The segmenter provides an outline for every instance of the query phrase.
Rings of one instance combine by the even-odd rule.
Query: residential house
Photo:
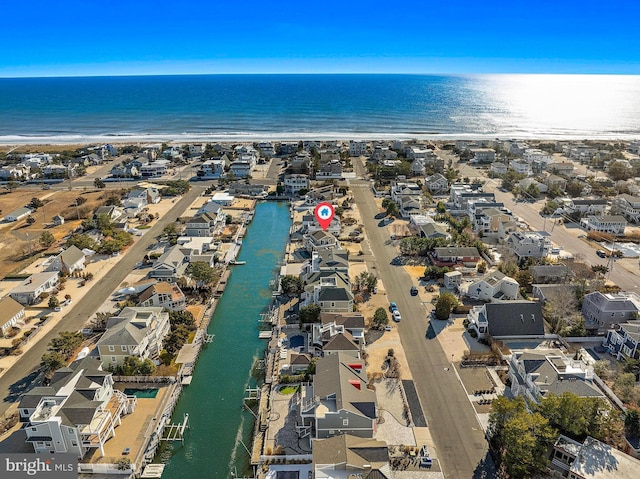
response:
[[[412,160],[419,159],[425,159],[433,154],[432,150],[422,146],[412,145],[405,148],[405,154],[407,158]]]
[[[4,217],[4,222],[15,222],[27,217],[34,212],[29,208],[23,207],[15,210],[11,212]]]
[[[338,248],[340,245],[336,237],[330,233],[322,230],[318,230],[304,235],[304,241],[306,249],[310,252]]]
[[[24,306],[10,297],[7,297],[0,299],[0,337],[4,337],[7,331],[21,323],[25,316],[25,310]]]
[[[177,244],[180,245],[180,249],[185,255],[189,256],[206,254],[206,253],[217,250],[219,245],[215,238],[211,237],[183,236],[177,238]]]
[[[230,172],[237,178],[244,178],[250,176],[251,172],[255,165],[252,161],[246,160],[237,160],[230,164]]]
[[[365,320],[363,315],[355,312],[337,313],[332,313],[322,312],[320,315],[320,322],[313,324],[312,337],[311,343],[320,348],[325,344],[333,337],[339,333],[348,333],[353,340],[361,346],[365,346]]]
[[[165,282],[161,281],[150,285],[145,289],[139,293],[137,306],[142,308],[157,307],[164,308],[175,311],[184,310],[186,306],[186,299],[184,294],[177,284]]]
[[[468,315],[470,325],[481,338],[492,337],[496,339],[512,337],[544,337],[544,324],[541,303],[537,302],[521,300],[513,300],[515,301],[495,302],[487,303],[481,306],[475,306]]]
[[[48,271],[57,271],[66,274],[70,274],[76,271],[84,270],[86,256],[80,249],[73,245],[72,245],[53,258],[48,268]]]
[[[400,204],[401,199],[404,197],[414,197],[422,195],[422,190],[420,186],[416,183],[402,182],[397,182],[394,184],[392,184],[390,192],[391,193],[391,197],[396,203]]]
[[[14,180],[21,180],[28,179],[31,168],[27,165],[18,164],[16,165],[7,165],[0,168],[0,179],[9,181]]]
[[[457,290],[461,285],[463,280],[462,273],[458,271],[452,271],[444,273],[444,287],[450,289]]]
[[[636,224],[640,222],[640,197],[627,194],[621,194],[613,199],[611,207],[611,215],[623,215],[627,220]]]
[[[111,373],[102,370],[101,362],[92,358],[85,358],[74,361],[70,366],[56,370],[48,386],[33,388],[22,395],[18,408],[21,420],[25,423],[24,431],[27,442],[32,444],[35,453],[73,453],[80,459],[96,450],[100,456],[105,456],[105,443],[114,436],[116,427],[121,424],[122,416],[132,413],[135,409],[137,399],[133,396],[128,396],[113,387],[113,379]],[[82,463],[78,468],[82,471]]]
[[[236,196],[231,195],[227,192],[216,192],[212,197],[210,201],[214,203],[220,204],[222,206],[232,206]]]
[[[399,205],[399,213],[402,218],[409,218],[414,215],[419,215],[423,213],[422,200],[421,196],[416,195],[414,196],[404,196],[400,198]]]
[[[55,226],[60,226],[64,224],[65,220],[65,218],[64,217],[60,215],[57,215],[52,218],[52,224]]]
[[[150,187],[143,189],[135,189],[131,191],[123,201],[123,206],[126,208],[131,208],[140,210],[150,204],[155,204],[159,203],[161,199],[161,195],[158,189]]]
[[[106,325],[106,332],[101,336],[96,345],[100,357],[104,364],[111,366],[121,365],[126,357],[131,356],[146,359],[159,360],[163,340],[170,329],[169,313],[165,312],[162,307],[126,307],[116,316],[109,319]]]
[[[417,176],[424,176],[426,172],[426,168],[425,161],[423,158],[418,158],[414,160],[413,160],[411,164],[411,171],[412,175]]]
[[[550,467],[552,476],[573,479],[635,479],[640,468],[640,460],[633,457],[609,445],[589,436],[581,443],[561,434],[553,447]]]
[[[261,154],[266,158],[271,158],[276,155],[276,151],[274,146],[272,142],[266,141],[265,141],[257,143],[257,147]]]
[[[221,223],[219,215],[206,212],[187,220],[184,234],[187,236],[202,237],[210,237],[214,236],[217,225]]]
[[[556,301],[554,300],[564,301],[568,298],[575,297],[577,285],[571,284],[532,284],[532,293],[543,305],[548,301]]]
[[[317,220],[314,214],[308,214],[302,216],[302,226],[301,228],[303,233],[312,233],[320,230],[324,230],[320,225]],[[342,228],[340,219],[336,216],[334,216],[329,225],[325,230],[334,235],[337,236],[340,234]]]
[[[45,272],[41,273],[35,273],[15,287],[9,293],[10,297],[21,304],[26,305],[32,305],[40,302],[41,295],[45,293],[50,293],[56,289],[59,283],[59,274],[56,272]]]
[[[532,175],[532,169],[530,164],[524,160],[516,159],[509,162],[509,167],[517,173],[528,176]]]
[[[304,190],[308,191],[310,187],[310,184],[308,175],[300,174],[291,174],[289,175],[285,175],[284,182],[284,194],[289,196],[298,195],[300,190]]]
[[[111,221],[116,222],[126,218],[126,214],[123,208],[115,206],[100,206],[94,211],[93,218],[94,223],[100,215],[106,215]]]
[[[339,332],[330,337],[323,343],[322,350],[322,355],[326,356],[326,355],[342,353],[357,358],[361,358],[361,348],[349,332]]]
[[[524,160],[530,163],[536,162],[549,163],[553,161],[551,155],[545,151],[538,149],[534,148],[526,149],[523,155]]]
[[[185,276],[187,267],[188,267],[189,257],[182,252],[179,245],[176,245],[166,250],[164,254],[157,259],[148,275],[149,277],[161,281],[174,282],[179,278]]]
[[[349,140],[349,155],[352,157],[358,157],[367,154],[367,141],[359,141]]]
[[[188,146],[189,156],[191,157],[195,157],[199,156],[203,154],[205,148],[203,144],[191,144],[189,145]]]
[[[219,203],[208,201],[201,206],[196,213],[195,217],[202,215],[206,213],[210,216],[215,217],[217,223],[221,223],[225,221],[226,217],[222,207]]]
[[[223,158],[207,160],[201,164],[200,168],[196,174],[198,178],[211,178],[215,179],[220,178],[224,175],[225,167],[230,163],[226,157]]]
[[[547,256],[552,248],[552,245],[547,233],[541,232],[512,232],[507,239],[506,244],[517,256],[519,259],[526,258],[542,258]]]
[[[338,160],[333,160],[325,163],[321,163],[318,169],[315,174],[315,179],[319,181],[331,179],[341,179],[343,175],[343,168],[342,163]]]
[[[71,178],[76,176],[75,166],[71,165],[67,166],[55,164],[51,164],[42,168],[42,173],[45,178]]]
[[[310,435],[316,439],[321,439],[348,434],[364,438],[373,438],[376,428],[377,406],[375,392],[367,388],[368,381],[365,361],[343,353],[328,355],[318,359],[312,385],[301,385],[300,413],[301,425],[297,427],[301,438]]]
[[[518,182],[518,186],[527,193],[529,189],[533,186],[540,193],[544,194],[548,192],[548,187],[545,183],[541,183],[541,182],[533,178],[526,178]]]
[[[474,267],[481,258],[478,249],[474,247],[460,247],[448,246],[446,247],[438,247],[434,249],[434,258],[438,263],[455,264],[460,264],[469,267]]]
[[[436,173],[432,175],[425,178],[425,187],[433,194],[437,195],[446,194],[449,189],[448,181],[441,173]]]
[[[600,198],[581,198],[583,199],[573,198],[567,203],[566,209],[571,212],[578,212],[582,214],[603,215],[607,206],[607,200]]]
[[[495,152],[493,149],[485,148],[470,148],[469,150],[473,155],[475,162],[480,163],[484,163],[488,164],[495,161]]]
[[[128,178],[137,178],[141,176],[140,170],[138,166],[133,162],[129,162],[131,163],[115,165],[111,168],[110,173],[111,177]]]
[[[545,185],[550,189],[555,188],[562,192],[564,192],[566,188],[567,183],[566,179],[556,175],[548,175],[544,180]]]
[[[349,434],[343,434],[334,437],[313,441],[313,475],[308,475],[317,479],[338,479],[353,478],[384,479],[393,477],[389,463],[389,454],[386,442],[369,439],[365,439]]]
[[[618,236],[624,235],[627,222],[624,216],[618,215],[603,215],[601,216],[589,216],[586,218],[581,219],[581,225],[588,231],[593,231],[611,234]]]
[[[267,196],[269,187],[267,185],[259,184],[248,184],[236,182],[230,185],[228,190],[230,194],[234,195],[250,197],[263,197]]]
[[[155,161],[143,164],[140,168],[140,173],[142,177],[147,178],[155,178],[167,175],[170,167],[170,162],[171,161],[167,160],[160,159]]]
[[[463,201],[463,196],[470,195],[486,195],[491,198],[492,201],[495,201],[495,195],[492,193],[482,193],[482,184],[453,183],[450,187],[450,194],[449,201],[454,207],[454,209],[462,209],[466,208],[466,201],[462,207]]]
[[[474,226],[474,231],[485,236],[495,236],[499,234],[501,224],[514,220],[512,214],[500,204],[496,204],[495,206],[486,206],[489,204],[480,202],[473,204],[475,210],[472,217]]]
[[[620,361],[628,359],[640,359],[640,321],[632,321],[634,322],[619,323],[617,328],[611,329],[607,331],[607,335],[603,345],[607,349],[609,353],[616,357]]]
[[[504,163],[500,162],[495,162],[491,163],[490,168],[489,167],[490,172],[494,173],[498,175],[503,175],[507,173],[508,169],[508,165]]]
[[[542,283],[546,284],[565,283],[573,277],[571,270],[566,265],[560,264],[553,264],[551,265],[535,265],[530,267],[529,270],[532,276],[533,283]]]
[[[349,255],[348,251],[337,248],[332,249],[322,249],[311,252],[311,258],[305,262],[301,272],[303,279],[308,282],[311,277],[314,273],[334,272],[338,272],[348,277],[349,269]]]
[[[381,162],[388,160],[396,160],[398,156],[397,152],[393,151],[388,146],[380,145],[376,145],[373,149],[372,154],[370,158],[376,161]]]
[[[514,300],[518,298],[519,294],[519,283],[514,279],[505,275],[501,272],[496,270],[487,274],[478,280],[469,284],[466,288],[466,295],[472,299],[485,301],[504,300]]]
[[[582,313],[585,319],[585,327],[587,331],[592,333],[603,334],[617,324],[637,319],[640,308],[640,298],[637,294],[628,292],[620,293],[602,293],[597,290],[584,296],[582,304]]]
[[[301,298],[303,305],[308,305],[314,303],[320,306],[322,311],[327,312],[353,312],[353,296],[349,279],[344,273],[336,272],[322,272],[310,275],[307,280],[307,284]]]
[[[419,226],[419,236],[425,238],[441,238],[450,239],[451,236],[445,227],[438,223],[430,222],[431,223],[426,223]]]
[[[298,148],[298,142],[281,142],[279,146],[279,150],[281,155],[290,155],[295,154]]]
[[[581,397],[600,398],[605,399],[604,395],[594,382],[594,376],[593,367],[580,360],[567,358],[560,350],[537,350],[513,351],[509,364],[509,377],[511,381],[510,389],[513,396],[523,396],[534,403],[539,403],[545,396],[552,395],[560,396],[566,393],[571,393]]]

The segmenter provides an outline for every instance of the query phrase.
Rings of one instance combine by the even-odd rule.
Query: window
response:
[[[109,345],[108,350],[111,352],[115,351],[115,347],[113,345]]]
[[[127,351],[127,346],[123,345],[122,344],[121,349],[124,353],[125,352]]]
[[[115,356],[111,356],[111,360],[112,362],[116,362],[116,358]]]
[[[349,424],[349,419],[343,419],[343,426],[348,426]]]
[[[77,447],[78,445],[76,441],[71,441],[71,444],[73,447]]]

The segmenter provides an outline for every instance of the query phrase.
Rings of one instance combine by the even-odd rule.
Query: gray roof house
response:
[[[341,352],[317,359],[315,376],[311,385],[302,386],[300,406],[301,424],[298,429],[301,438],[311,434],[316,440],[346,434],[350,434],[364,438],[372,438],[374,433],[377,409],[375,392],[367,388],[367,378],[365,361]]]
[[[350,333],[346,332],[340,332],[329,338],[322,347],[323,355],[336,354],[341,352],[359,359],[360,357],[361,348],[354,340]]]
[[[621,323],[618,328],[609,330],[604,344],[610,354],[614,355],[619,360],[630,358],[633,359],[640,359],[640,320],[628,323]]]
[[[8,330],[23,320],[25,316],[25,307],[10,297],[6,297],[1,299],[0,300],[0,337],[3,337]]]
[[[109,319],[106,327],[106,331],[96,344],[100,357],[106,365],[121,365],[125,357],[134,356],[144,359],[149,358],[157,360],[162,349],[162,341],[170,329],[169,314],[161,307],[126,307],[116,316]]]
[[[346,332],[350,333],[353,340],[359,344],[365,345],[365,318],[359,313],[329,313],[323,312],[320,316],[320,322],[313,325],[312,338],[312,343],[320,348],[332,337],[337,334]]]
[[[41,294],[45,293],[49,293],[55,289],[59,283],[59,276],[57,272],[46,272],[42,273],[37,273],[32,275],[10,291],[9,296],[18,302],[24,305],[32,305],[37,303]]]
[[[338,436],[314,441],[313,446],[313,460],[314,478],[350,478],[385,479],[393,477],[389,464],[389,452],[386,442],[372,439],[365,439],[349,434],[343,434]]]
[[[561,395],[567,392],[572,393],[580,397],[587,397],[606,398],[593,381],[594,377],[593,368],[578,360],[568,359],[560,350],[533,350],[531,351],[514,351],[509,362],[509,376],[511,380],[511,391],[514,396],[522,395],[533,402],[537,403],[548,394]]]
[[[85,254],[78,248],[74,244],[53,258],[51,263],[48,268],[49,271],[57,271],[69,274],[75,271],[83,270],[85,267]]]
[[[33,212],[30,208],[23,207],[15,210],[11,212],[4,217],[4,221],[9,222],[13,222],[18,221],[28,216]]]
[[[112,374],[102,370],[101,362],[93,358],[85,358],[74,361],[69,367],[60,368],[54,374],[48,387],[34,387],[23,395],[18,407],[21,420],[25,423],[26,442],[31,443],[36,453],[72,453],[82,458],[91,451],[99,451],[100,457],[105,455],[104,444],[115,435],[115,430],[121,423],[121,417],[134,411],[137,401],[134,396],[128,396],[113,388]]]
[[[180,245],[175,245],[170,248],[161,256],[158,259],[153,266],[152,270],[148,273],[148,277],[157,279],[161,281],[175,282],[180,277],[184,276],[187,268],[188,267],[189,257],[182,252]]]
[[[585,329],[594,333],[604,333],[615,325],[621,323],[637,319],[640,308],[640,297],[634,293],[603,293],[595,291],[584,296],[582,307],[582,313],[585,319]]]
[[[427,238],[444,238],[449,239],[451,236],[445,228],[441,225],[437,223],[433,222],[428,222],[419,226],[419,233],[420,237]]]
[[[571,270],[567,266],[559,264],[555,264],[551,265],[538,265],[532,266],[528,269],[532,275],[533,283],[542,283],[546,284],[555,283],[564,283],[573,277]]]
[[[334,235],[329,232],[326,232],[322,230],[318,230],[304,235],[304,241],[306,249],[310,252],[317,251],[339,247],[339,243],[337,239]]]
[[[469,313],[470,326],[475,329],[479,337],[484,338],[490,336],[496,339],[514,337],[544,337],[544,324],[541,303],[523,300],[516,300],[512,301],[487,303],[481,306],[475,306]]]
[[[324,312],[353,312],[353,296],[349,279],[345,274],[338,272],[326,271],[313,274],[307,277],[307,284],[304,291],[301,296],[302,304],[307,305],[314,303],[319,305]]]
[[[476,281],[470,284],[465,288],[467,296],[474,299],[486,301],[501,300],[514,300],[518,298],[520,285],[515,279],[507,276],[501,272],[496,270],[487,274]]]

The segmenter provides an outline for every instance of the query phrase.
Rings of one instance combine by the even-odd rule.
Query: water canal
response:
[[[290,225],[288,204],[277,202],[265,202],[257,205],[256,214],[246,233],[238,260],[247,262],[242,266],[235,266],[226,289],[214,313],[208,332],[216,335],[213,342],[205,347],[201,353],[190,385],[185,388],[174,412],[173,422],[181,421],[184,413],[189,413],[190,431],[187,432],[184,447],[178,443],[162,455],[171,454],[163,474],[164,479],[228,478],[235,469],[240,477],[247,462],[245,450],[239,442],[239,437],[250,447],[250,435],[254,417],[241,409],[246,386],[250,383],[250,371],[255,359],[262,356],[266,343],[258,338],[259,315],[271,301],[271,282],[279,261],[283,258]]]

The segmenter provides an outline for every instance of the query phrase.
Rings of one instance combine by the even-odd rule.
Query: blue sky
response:
[[[640,36],[637,32],[640,3],[630,0],[591,1],[587,0],[490,1],[326,0],[322,1],[286,0],[181,1],[61,0],[7,0],[3,5],[3,21],[0,30],[0,76],[45,76],[198,73],[353,73],[357,72],[440,73],[611,73],[640,74]]]

